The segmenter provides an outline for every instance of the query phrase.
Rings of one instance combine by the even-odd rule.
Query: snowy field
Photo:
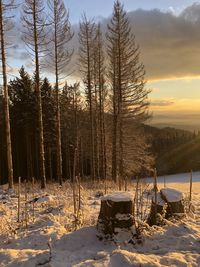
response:
[[[168,186],[168,184],[175,183],[179,186],[180,183],[184,183],[188,184],[189,183],[191,174],[189,173],[183,173],[181,174],[172,175],[164,176],[159,176],[158,181],[159,184],[163,184],[163,186],[165,182],[166,186]],[[192,179],[194,183],[199,182],[200,184],[200,172],[195,172],[193,173],[192,174]],[[144,180],[148,183],[152,183],[153,179],[152,178],[148,178]]]
[[[104,191],[104,186],[98,183],[86,185],[82,183],[81,210],[79,220],[75,221],[73,214],[73,206],[72,189],[68,183],[61,189],[55,185],[49,185],[46,191],[47,196],[36,187],[34,189],[30,188],[27,198],[29,204],[25,208],[23,200],[24,195],[22,194],[20,214],[20,222],[17,222],[17,211],[18,201],[17,194],[6,194],[2,189],[0,192],[0,266],[10,266],[14,267],[18,266],[75,267],[81,266],[88,267],[117,267],[144,266],[148,267],[155,266],[200,266],[200,173],[193,173],[193,204],[195,207],[195,213],[188,214],[187,217],[177,220],[166,221],[166,224],[161,227],[148,227],[145,224],[142,234],[142,239],[138,242],[129,243],[130,238],[129,233],[121,233],[113,240],[104,240],[100,241],[97,237],[97,231],[95,227],[100,207],[100,197],[96,194],[99,190]],[[178,175],[168,176],[165,178],[167,187],[178,189],[188,195],[189,191],[189,182],[190,174],[182,174]],[[158,187],[163,188],[164,178],[158,178]],[[37,196],[45,196],[39,198],[33,206],[31,200]],[[132,183],[128,188],[131,194],[134,187]],[[117,190],[110,185],[109,192]],[[147,182],[152,182],[149,178]]]

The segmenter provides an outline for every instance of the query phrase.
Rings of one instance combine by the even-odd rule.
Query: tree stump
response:
[[[179,191],[174,189],[169,188],[165,188],[160,190],[161,194],[163,200],[165,200],[167,204],[166,215],[165,214],[166,219],[174,215],[181,214],[185,213],[185,209],[183,201],[184,200],[184,196],[183,196],[182,192]]]
[[[132,198],[129,193],[125,192],[116,192],[102,197],[101,202],[101,207],[98,219],[97,228],[99,231],[106,235],[112,235],[116,233],[117,228],[124,229],[129,229],[133,224],[134,223],[133,218],[132,211],[133,213],[133,203]]]
[[[158,224],[157,215],[157,214],[161,214],[163,217],[165,210],[165,204],[166,204],[164,200],[162,198],[160,192],[157,192],[157,203],[154,202],[156,202],[155,199],[155,195],[152,200],[150,214],[148,218],[147,223],[151,226],[156,225]]]
[[[186,212],[185,211],[184,202],[183,204],[184,197],[181,191],[169,188],[165,188],[160,190],[160,192],[157,192],[157,203],[155,203],[155,196],[153,196],[150,213],[147,222],[150,226],[155,225],[159,225],[159,222],[157,214],[159,214],[163,216],[163,217],[167,219],[175,215],[181,215]]]

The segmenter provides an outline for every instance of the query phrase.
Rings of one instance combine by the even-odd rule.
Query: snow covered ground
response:
[[[101,189],[103,193],[103,185],[97,184],[82,185],[81,212],[79,220],[75,224],[75,219],[73,215],[73,206],[72,189],[68,183],[62,189],[55,185],[50,185],[47,190],[48,196],[45,196],[44,192],[38,190],[38,188],[31,189],[27,199],[30,200],[37,196],[44,196],[34,203],[34,213],[32,202],[28,206],[28,225],[26,228],[25,217],[25,209],[23,199],[21,201],[21,207],[20,218],[23,222],[17,224],[17,206],[18,200],[15,194],[9,195],[0,190],[0,266],[29,266],[70,267],[74,266],[95,267],[117,267],[144,266],[148,267],[155,266],[200,266],[200,173],[194,173],[193,194],[193,204],[195,207],[195,214],[191,213],[187,217],[177,220],[166,221],[166,224],[161,227],[144,227],[141,240],[129,243],[130,237],[130,233],[122,232],[113,240],[104,240],[100,241],[97,237],[97,231],[95,227],[100,207],[100,194],[95,194]],[[187,195],[189,192],[189,174],[184,174],[166,177],[167,187],[178,189]],[[158,178],[158,184],[160,188],[164,187],[162,178]],[[133,194],[132,189],[134,185],[129,185],[130,194]],[[109,187],[109,193],[118,189]],[[76,227],[78,230],[74,231]]]
[[[175,183],[179,184],[180,183],[186,183],[188,184],[190,180],[190,173],[181,173],[183,174],[179,174],[164,176],[159,176],[158,181],[159,184],[164,184],[164,181],[168,187],[168,184]],[[192,176],[193,182],[200,182],[200,172],[195,172],[191,174],[193,175]],[[144,180],[147,182],[150,183],[154,180],[152,178],[148,178]]]

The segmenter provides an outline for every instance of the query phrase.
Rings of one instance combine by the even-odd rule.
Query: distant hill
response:
[[[158,158],[157,156],[156,164],[158,171],[162,174],[171,174],[176,173],[187,172],[191,170],[196,171],[200,170],[200,138],[198,137],[193,140],[189,141],[184,144],[179,145],[174,147],[173,149],[170,149],[161,155],[161,153]]]
[[[161,128],[161,129],[169,127],[171,128],[183,130],[189,131],[191,132],[198,131],[200,130],[200,126],[190,123],[192,124],[177,124],[179,123],[175,124],[177,123],[172,124],[168,123],[152,123],[151,125],[152,127]]]
[[[188,131],[168,127],[161,129],[154,127],[145,125],[144,130],[146,134],[152,143],[152,151],[156,157],[156,166],[159,175],[171,174],[176,173],[187,172],[191,170],[195,171],[200,170],[200,136]]]
[[[148,121],[148,125],[155,127],[162,128],[170,127],[171,128],[180,129],[194,132],[194,130],[196,131],[200,130],[200,113],[196,112],[191,113],[189,112],[172,112],[174,111],[163,114],[159,114],[155,113],[151,119],[151,120]]]

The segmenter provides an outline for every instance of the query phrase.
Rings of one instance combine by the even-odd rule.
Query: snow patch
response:
[[[42,203],[49,202],[53,202],[54,201],[54,197],[49,195],[47,195],[39,197],[36,201],[36,203]]]
[[[83,222],[82,228],[73,232],[72,224],[73,216],[73,200],[71,187],[67,184],[61,189],[54,185],[48,187],[46,192],[53,197],[53,203],[43,203],[44,192],[40,193],[37,189],[35,195],[42,199],[35,206],[35,217],[32,221],[32,209],[29,210],[30,219],[29,220],[28,229],[21,228],[16,230],[15,236],[13,236],[10,227],[17,226],[17,198],[12,198],[5,192],[0,190],[0,195],[6,196],[7,200],[5,204],[0,198],[0,267],[12,266],[27,267],[37,266],[45,262],[49,259],[49,249],[48,244],[51,239],[52,255],[51,263],[42,266],[61,267],[126,267],[141,266],[145,267],[180,266],[185,266],[200,267],[200,181],[200,173],[195,174],[198,180],[193,188],[192,201],[195,208],[195,217],[190,216],[177,220],[167,221],[168,223],[164,226],[145,227],[142,233],[142,245],[137,243],[130,243],[129,240],[134,236],[129,233],[119,229],[114,241],[110,240],[102,240],[97,237],[98,233],[95,227],[99,212],[100,206],[93,203],[98,200],[94,197],[94,193],[98,190],[102,190],[102,186],[98,188],[88,188],[86,184],[82,191],[83,205],[81,206],[83,214],[82,216]],[[177,189],[188,195],[189,191],[189,183],[182,183],[181,180],[177,182],[175,175],[172,183],[168,183],[168,187]],[[115,194],[114,200],[123,201],[132,200],[129,194],[120,192]],[[170,199],[177,200],[171,190],[167,189],[170,194]],[[24,202],[22,202],[21,211],[21,217],[23,220]],[[135,189],[135,183],[131,188]],[[143,198],[149,198],[146,194]],[[44,198],[48,201],[50,201],[48,197]],[[114,189],[110,187],[109,192]],[[134,194],[134,190],[129,193]],[[177,195],[182,197],[182,193]],[[28,197],[32,198],[31,193]],[[24,200],[24,194],[21,199]],[[134,235],[134,228],[132,232]]]
[[[113,192],[115,193],[108,194],[102,197],[101,200],[109,200],[115,202],[124,202],[131,201],[133,200],[131,194],[127,192]]]
[[[167,202],[177,202],[183,200],[184,197],[182,192],[179,191],[175,189],[169,188],[165,188],[160,190],[162,195],[166,198]]]
[[[120,220],[124,221],[125,220],[130,220],[130,214],[125,214],[117,213],[115,216],[116,219],[120,221]]]

